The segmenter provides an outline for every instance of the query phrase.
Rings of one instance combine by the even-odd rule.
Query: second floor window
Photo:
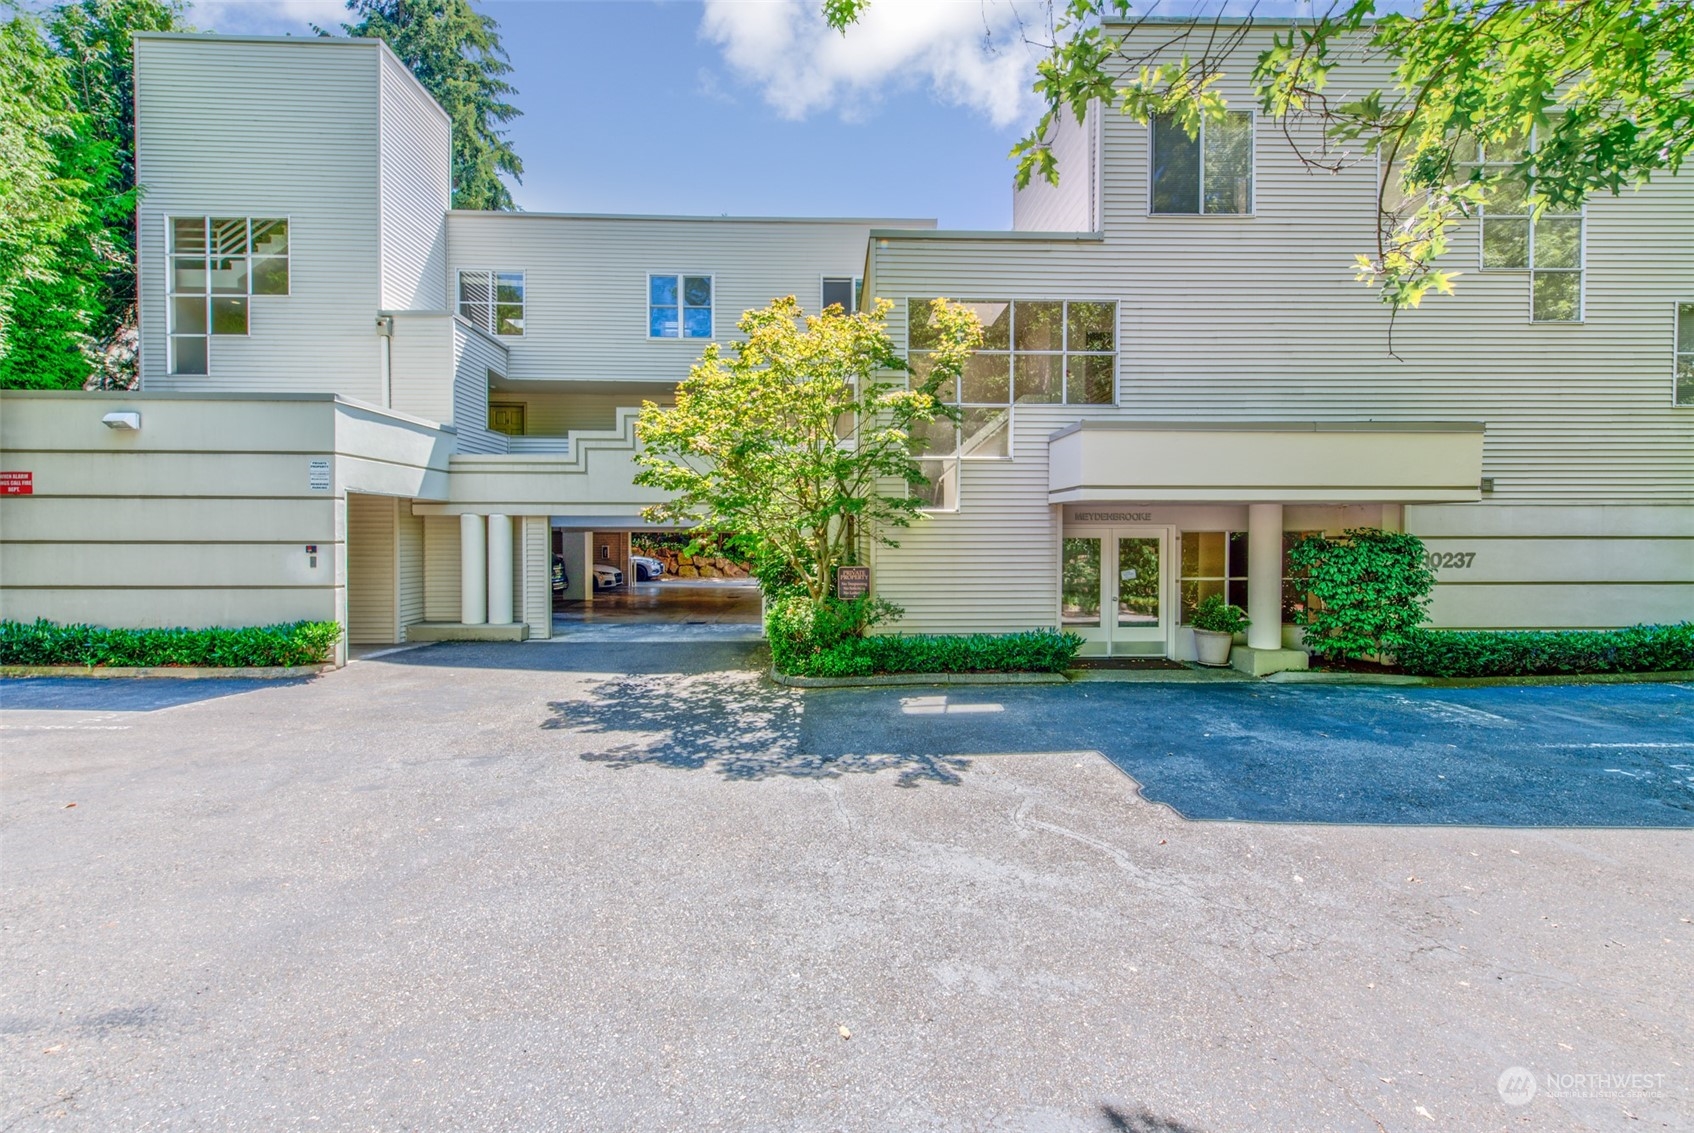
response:
[[[1694,406],[1694,303],[1684,303],[1677,306],[1677,331],[1675,369],[1676,380],[1675,389],[1675,404],[1683,406]]]
[[[648,334],[650,338],[689,339],[710,339],[713,333],[713,278],[706,275],[681,275],[653,274],[648,277],[649,301]]]
[[[503,336],[522,336],[525,331],[525,278],[524,273],[478,269],[459,271],[458,276],[458,314],[489,334]]]
[[[171,374],[202,375],[209,372],[209,336],[248,335],[251,296],[262,295],[286,296],[290,290],[289,222],[282,218],[212,217],[173,217],[168,220],[170,255],[168,285],[170,349],[169,370]]]
[[[839,305],[847,315],[856,313],[862,305],[863,280],[855,277],[823,277],[822,282],[822,309]]]
[[[1248,112],[1229,112],[1219,121],[1203,121],[1193,138],[1175,116],[1155,115],[1151,124],[1151,165],[1150,212],[1155,214],[1238,215],[1253,212],[1253,115]]]
[[[1561,210],[1548,206],[1536,217],[1529,201],[1529,184],[1514,168],[1524,160],[1530,146],[1525,141],[1483,147],[1468,145],[1461,151],[1462,167],[1474,177],[1491,181],[1481,208],[1481,268],[1486,271],[1528,271],[1532,322],[1579,321],[1582,317],[1582,279],[1584,219],[1581,209]]]

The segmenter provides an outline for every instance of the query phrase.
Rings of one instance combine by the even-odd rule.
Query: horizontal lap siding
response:
[[[450,205],[451,173],[451,126],[448,120],[398,59],[385,50],[381,58],[381,164],[382,306],[390,310],[444,310],[448,306],[445,213]]]
[[[424,516],[422,520],[424,528],[425,620],[436,622],[459,622],[462,613],[460,583],[461,550],[460,519],[456,516]]]
[[[398,640],[396,621],[397,600],[396,583],[397,547],[396,502],[393,498],[350,493],[347,497],[347,573],[348,639],[351,644],[393,643]]]
[[[401,500],[396,507],[397,570],[399,629],[398,638],[404,641],[406,628],[425,619],[425,566],[424,519],[413,514],[409,501]]]
[[[1453,237],[1450,268],[1462,271],[1455,297],[1434,296],[1392,322],[1375,294],[1353,280],[1353,256],[1374,246],[1374,160],[1331,175],[1302,167],[1272,122],[1261,119],[1256,132],[1256,215],[1248,218],[1147,216],[1147,129],[1119,114],[1103,120],[1104,241],[888,240],[873,248],[876,293],[898,302],[891,330],[903,341],[906,297],[1115,299],[1119,304],[1119,399],[1117,407],[1015,409],[1015,462],[963,464],[959,512],[930,517],[878,557],[878,592],[909,607],[904,629],[952,629],[1052,624],[1055,574],[1052,520],[1047,506],[1046,436],[1077,419],[1198,420],[1483,420],[1487,429],[1482,473],[1496,481],[1485,503],[1464,506],[1481,529],[1516,504],[1545,504],[1529,522],[1556,533],[1566,510],[1600,504],[1664,504],[1656,511],[1687,517],[1694,494],[1694,411],[1670,406],[1673,304],[1694,298],[1694,177],[1660,177],[1639,191],[1588,205],[1585,323],[1573,325],[1530,324],[1527,275],[1476,271],[1478,226],[1462,224]],[[1525,625],[1578,617],[1576,624],[1609,624],[1662,614],[1687,597],[1686,572],[1649,583],[1618,559],[1621,549],[1531,583],[1526,559],[1510,567],[1540,599],[1498,596]],[[1456,577],[1438,591],[1437,623],[1474,624],[1488,608]],[[1407,529],[1428,518],[1446,511],[1412,509]],[[1252,105],[1239,85],[1225,92],[1238,106]],[[1263,44],[1248,44],[1240,74]]]
[[[146,188],[138,207],[142,384],[151,391],[338,392],[377,404],[381,401],[380,350],[373,323],[381,298],[376,121],[380,49],[375,42],[331,45],[213,41],[144,37],[137,40],[137,178]],[[290,219],[290,288],[288,296],[255,296],[251,301],[248,336],[212,336],[210,376],[173,376],[168,373],[165,217],[173,215],[282,216]]]
[[[506,451],[505,437],[487,430],[488,373],[504,376],[509,365],[506,350],[456,319],[453,324],[454,346],[453,423],[456,427],[459,451],[463,453],[502,453]]]
[[[720,340],[733,337],[741,313],[792,293],[808,312],[820,308],[822,276],[862,276],[869,223],[788,223],[706,219],[686,220],[449,214],[448,225],[453,268],[520,270],[526,273],[526,335],[506,341],[511,357],[508,379],[682,380],[705,344],[704,340],[648,340],[647,279],[649,273],[711,274],[715,277],[714,330]]]

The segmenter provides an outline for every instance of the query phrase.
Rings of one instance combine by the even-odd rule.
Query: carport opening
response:
[[[760,591],[747,566],[722,539],[701,547],[691,532],[630,526],[578,526],[555,518],[552,532],[554,621],[566,629],[573,623],[737,624],[758,625],[761,621]]]

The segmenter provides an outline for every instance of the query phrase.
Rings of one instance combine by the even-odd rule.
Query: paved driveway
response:
[[[38,682],[0,685],[4,907],[0,912],[0,1128],[1153,1129],[1673,1129],[1693,1126],[1694,834],[1688,833],[1691,688],[1656,686],[1475,691],[1138,685],[798,692],[763,684],[745,643],[679,640],[433,647],[381,657],[307,684]],[[1507,1107],[1496,1086],[1514,1065],[1534,1072],[1538,1095]]]

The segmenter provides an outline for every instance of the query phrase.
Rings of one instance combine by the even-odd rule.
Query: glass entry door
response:
[[[1128,655],[1163,656],[1167,653],[1171,619],[1169,585],[1169,533],[1163,528],[1112,528],[1066,533],[1061,542],[1060,612],[1061,626],[1084,636],[1084,655]]]

